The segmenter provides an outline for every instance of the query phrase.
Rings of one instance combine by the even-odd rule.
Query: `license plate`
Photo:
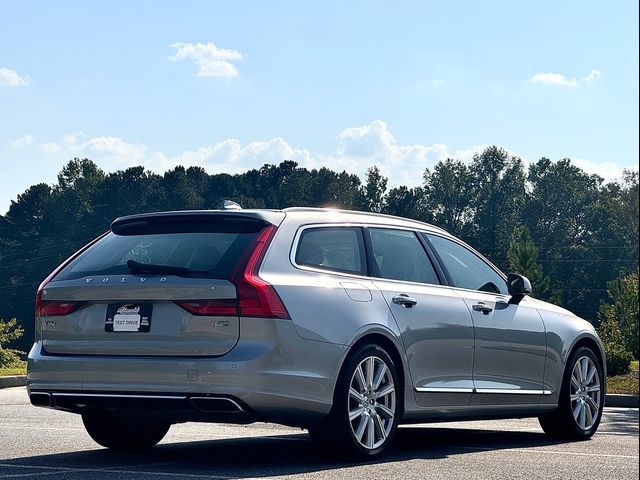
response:
[[[148,332],[150,328],[152,309],[152,304],[145,303],[139,304],[109,304],[107,308],[107,313],[105,323],[105,331],[110,332]]]

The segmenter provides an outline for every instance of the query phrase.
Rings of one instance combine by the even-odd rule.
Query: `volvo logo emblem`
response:
[[[119,283],[124,284],[128,282],[128,278],[126,277],[121,277],[119,281]],[[101,282],[105,284],[110,282],[112,280],[108,277],[103,277],[105,278],[102,278]],[[168,277],[162,277],[158,279],[160,283],[165,283],[168,281]],[[145,283],[150,278],[148,277],[140,277],[140,281],[141,283]],[[88,284],[93,282],[95,278],[85,278],[85,283]],[[213,286],[212,289],[214,288]]]

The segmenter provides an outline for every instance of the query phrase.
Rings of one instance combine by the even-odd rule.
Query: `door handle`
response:
[[[415,305],[417,304],[417,300],[405,294],[400,294],[397,296],[392,298],[392,302],[396,304],[404,306],[406,308],[411,308]]]
[[[488,306],[485,304],[481,302],[480,302],[472,306],[474,311],[480,312],[484,315],[487,315],[493,311],[493,308]]]

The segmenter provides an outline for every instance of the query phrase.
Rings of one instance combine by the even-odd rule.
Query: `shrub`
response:
[[[602,324],[616,322],[616,343],[619,343],[637,359],[639,354],[639,320],[638,271],[621,277],[607,283],[608,293],[612,301],[612,304],[602,304],[600,308],[599,315]]]
[[[632,354],[622,345],[608,343],[610,344],[605,344],[605,348],[607,368],[607,376],[614,376],[628,373],[630,370],[630,365],[633,358]]]
[[[0,367],[12,367],[19,366],[22,362],[20,355],[25,353],[15,349],[6,348],[6,345],[15,340],[19,339],[22,335],[24,331],[17,323],[17,319],[13,318],[5,322],[0,318]]]
[[[614,306],[610,305],[602,305],[600,313],[603,320],[598,332],[604,345],[607,365],[607,375],[612,376],[628,373],[630,369],[630,364],[633,359],[633,355],[627,348],[616,318],[616,311]]]

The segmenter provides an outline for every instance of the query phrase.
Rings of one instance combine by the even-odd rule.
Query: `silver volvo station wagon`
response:
[[[243,210],[229,201],[218,210],[151,213],[117,218],[108,231],[72,256],[43,281],[37,293],[36,340],[29,354],[27,382],[31,404],[80,414],[90,436],[102,446],[119,449],[148,448],[160,442],[172,424],[189,421],[240,423],[267,421],[308,429],[312,439],[337,450],[363,456],[379,456],[392,442],[399,423],[537,416],[544,431],[555,438],[587,439],[598,429],[605,398],[605,355],[592,325],[561,308],[530,297],[530,281],[518,274],[505,275],[472,248],[436,226],[392,216],[328,209]]]

